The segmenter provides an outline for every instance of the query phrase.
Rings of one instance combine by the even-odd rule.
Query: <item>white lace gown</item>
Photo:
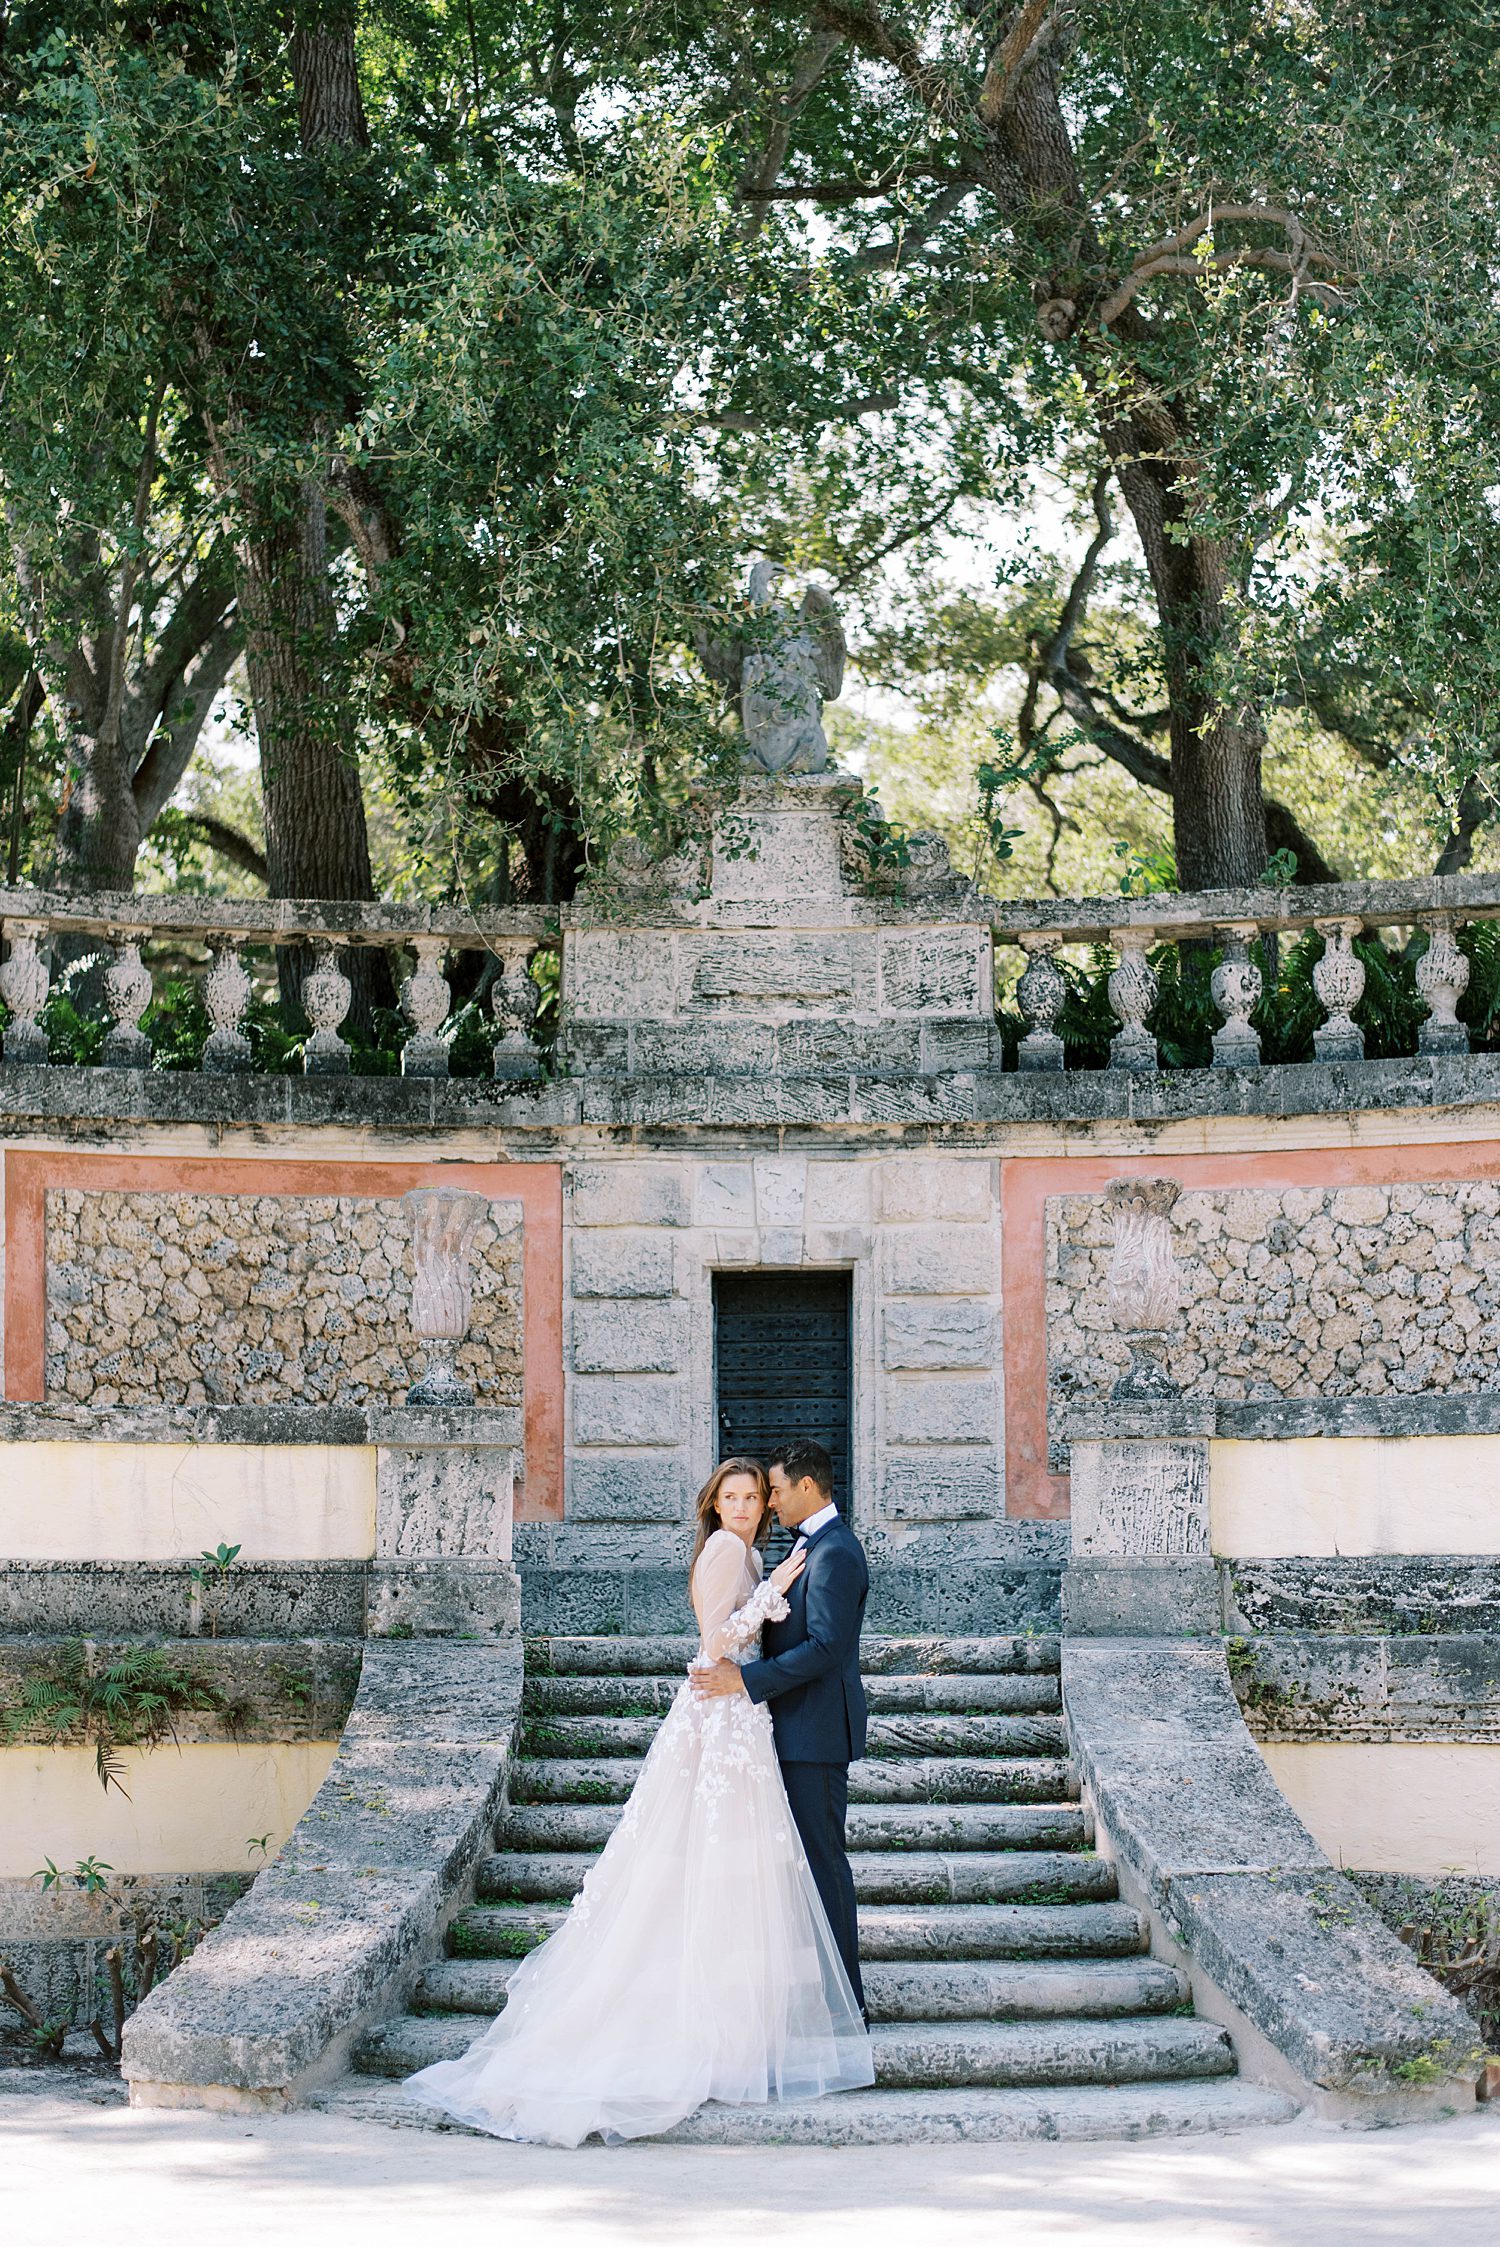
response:
[[[770,1711],[737,1694],[699,1703],[685,1680],[652,1745],[623,1816],[559,1929],[517,1967],[503,2013],[461,2058],[428,2067],[406,2080],[407,2094],[495,2136],[574,2147],[593,2132],[613,2141],[661,2133],[709,2100],[742,2105],[811,2097],[873,2083],[872,2051],[788,1807],[774,1750]],[[703,1657],[753,1658],[764,1622],[787,1611],[741,1539],[721,1529],[708,1540],[691,1580]]]

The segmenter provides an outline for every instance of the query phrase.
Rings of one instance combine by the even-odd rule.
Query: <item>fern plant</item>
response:
[[[148,1645],[124,1645],[101,1664],[85,1640],[73,1640],[62,1646],[51,1669],[26,1679],[16,1702],[3,1713],[7,1739],[40,1738],[54,1745],[79,1736],[93,1746],[96,1774],[106,1792],[112,1786],[129,1800],[123,1781],[123,1749],[150,1748],[176,1737],[174,1717],[189,1710],[226,1714],[229,1704],[218,1687],[197,1673],[179,1668],[162,1648]]]

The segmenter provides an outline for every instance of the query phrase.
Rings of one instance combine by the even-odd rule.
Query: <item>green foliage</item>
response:
[[[114,1867],[91,1855],[77,1861],[70,1873],[63,1873],[50,1858],[44,1858],[43,1868],[31,1876],[38,1882],[42,1891],[59,1890],[68,1882],[88,1896],[107,1891]]]
[[[129,1794],[123,1783],[123,1748],[152,1748],[175,1736],[173,1717],[188,1710],[224,1711],[225,1697],[209,1679],[179,1667],[160,1647],[144,1644],[123,1646],[102,1659],[88,1643],[70,1640],[55,1657],[51,1668],[28,1676],[15,1702],[0,1713],[6,1735],[12,1741],[30,1737],[54,1744],[80,1737],[92,1746],[101,1787]]]

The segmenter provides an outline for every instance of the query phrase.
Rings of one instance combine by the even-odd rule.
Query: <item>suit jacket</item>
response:
[[[864,1755],[866,1743],[866,1705],[859,1664],[859,1641],[868,1590],[868,1566],[859,1541],[841,1518],[819,1531],[808,1543],[806,1568],[787,1594],[788,1617],[765,1625],[763,1657],[742,1667],[745,1689],[753,1701],[770,1705],[779,1761],[845,1764]]]

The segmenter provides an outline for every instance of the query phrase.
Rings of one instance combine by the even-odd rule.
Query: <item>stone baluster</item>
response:
[[[1153,1072],[1160,1066],[1155,1038],[1145,1027],[1145,1018],[1157,1001],[1158,984],[1147,958],[1147,949],[1154,940],[1154,930],[1128,928],[1110,931],[1110,941],[1120,958],[1107,983],[1111,1010],[1122,1026],[1110,1043],[1111,1066],[1139,1073]]]
[[[150,1041],[138,1025],[153,996],[151,976],[140,956],[139,944],[147,930],[118,929],[107,932],[114,955],[103,976],[104,997],[112,1024],[104,1039],[100,1057],[102,1066],[118,1068],[147,1068],[151,1063]]]
[[[494,944],[500,967],[492,987],[492,1008],[502,1033],[494,1048],[493,1067],[496,1078],[518,1082],[533,1081],[541,1075],[541,1065],[531,1041],[541,996],[528,970],[534,947],[530,939],[499,939]]]
[[[1256,923],[1230,925],[1221,930],[1222,958],[1211,975],[1210,987],[1214,1005],[1223,1018],[1223,1027],[1212,1035],[1213,1066],[1240,1068],[1259,1067],[1261,1060],[1261,1040],[1248,1019],[1262,997],[1263,973],[1250,956],[1250,947],[1259,935]]]
[[[1429,944],[1415,966],[1417,988],[1429,1011],[1418,1032],[1418,1052],[1425,1054],[1467,1052],[1471,1045],[1467,1028],[1457,1019],[1456,1008],[1469,982],[1470,963],[1457,944],[1452,917],[1443,915],[1429,923]]]
[[[0,967],[0,994],[11,1016],[3,1038],[3,1061],[9,1065],[46,1065],[50,1060],[47,1036],[36,1020],[47,998],[50,972],[42,948],[48,933],[45,922],[16,920],[7,923],[4,931],[9,940],[9,955]]]
[[[228,935],[209,939],[212,962],[202,986],[205,1007],[212,1027],[200,1061],[203,1072],[214,1074],[239,1074],[249,1070],[252,1058],[251,1043],[240,1026],[251,996],[251,978],[241,958],[237,941]]]
[[[1325,940],[1325,951],[1312,970],[1312,982],[1327,1019],[1312,1033],[1317,1060],[1341,1063],[1365,1058],[1364,1033],[1352,1019],[1352,1010],[1364,993],[1365,968],[1352,947],[1352,939],[1360,933],[1363,924],[1358,918],[1314,922],[1315,929]]]
[[[411,1034],[401,1052],[402,1075],[425,1078],[446,1077],[450,1072],[449,1047],[439,1034],[448,1017],[452,1000],[449,985],[442,971],[446,946],[443,939],[421,937],[411,940],[416,962],[414,970],[402,980],[398,991],[401,1008],[411,1026]]]
[[[1017,1067],[1023,1071],[1062,1071],[1065,1060],[1064,1042],[1053,1028],[1067,1000],[1067,986],[1054,957],[1058,940],[1052,936],[1021,937],[1020,941],[1028,962],[1017,984],[1017,1000],[1029,1028],[1018,1044]]]
[[[313,1028],[304,1045],[304,1073],[309,1074],[347,1074],[351,1065],[349,1048],[338,1032],[352,1001],[352,985],[337,963],[333,941],[327,939],[313,939],[314,967],[302,982],[301,1002]]]

